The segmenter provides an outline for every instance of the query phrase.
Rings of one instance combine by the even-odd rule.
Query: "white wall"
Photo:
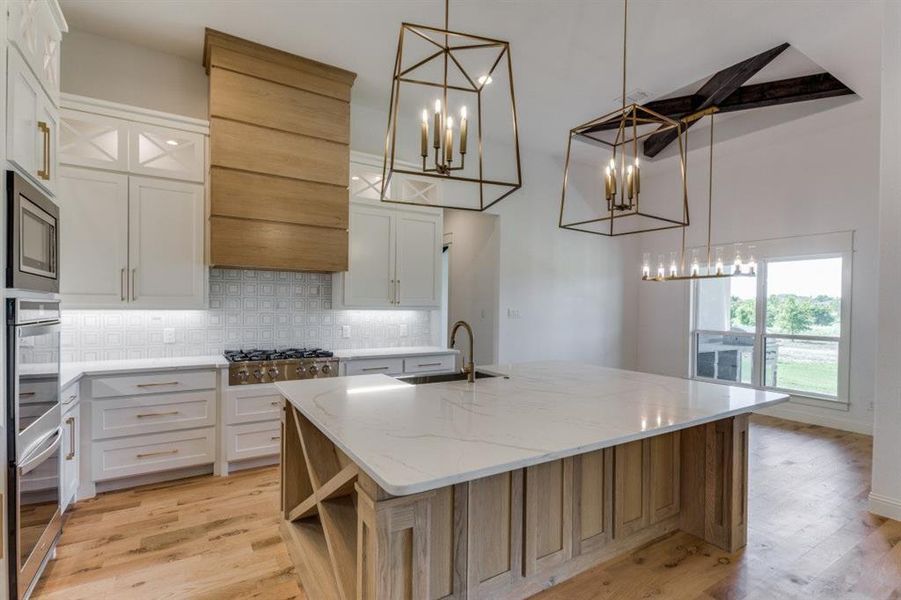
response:
[[[870,496],[870,509],[875,513],[901,520],[901,435],[901,370],[898,365],[901,354],[901,268],[898,261],[901,256],[901,165],[901,4],[887,0],[883,19],[881,166],[879,212],[879,260],[878,349],[876,361],[876,391],[872,490]]]
[[[120,41],[79,31],[71,31],[64,36],[61,51],[61,91],[197,118],[208,118],[208,81],[199,55],[195,61]]]
[[[499,219],[496,215],[456,210],[446,210],[444,214],[444,227],[445,237],[450,233],[449,262],[448,326],[461,319],[471,324],[475,333],[474,360],[476,365],[493,364],[497,361],[499,295],[499,268],[500,234]],[[465,345],[457,348],[465,349]]]
[[[713,244],[853,230],[854,242],[850,368],[850,406],[848,410],[803,406],[794,402],[773,411],[785,417],[862,432],[871,432],[873,417],[876,316],[877,272],[877,216],[879,164],[879,131],[878,98],[821,100],[811,115],[812,103],[760,109],[754,113],[738,113],[716,126],[717,138],[725,140],[715,145]],[[639,370],[678,376],[688,374],[689,283],[640,283],[637,337]],[[691,131],[688,167],[692,225],[688,232],[688,246],[706,244],[707,196],[707,128]],[[653,257],[679,248],[679,233],[646,234],[641,241],[641,251],[650,251]],[[775,125],[749,133],[742,131],[756,118]],[[637,255],[628,276],[638,278],[641,257]],[[665,167],[659,163],[647,166],[643,171]],[[667,159],[666,168],[675,168],[675,159]]]

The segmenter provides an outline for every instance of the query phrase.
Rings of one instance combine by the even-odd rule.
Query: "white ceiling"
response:
[[[793,50],[772,65],[774,78],[809,72],[811,60],[853,88],[874,111],[878,109],[880,77],[881,0],[631,0],[630,7],[629,52],[629,89],[643,89],[653,98],[667,95],[734,63],[788,40]],[[387,102],[400,22],[442,25],[443,2],[432,0],[78,0],[60,0],[70,27],[177,54],[200,62],[204,27],[210,27],[357,72],[353,101],[385,111]],[[523,145],[562,151],[568,129],[617,106],[621,86],[622,6],[621,0],[451,0],[451,29],[509,40],[511,46]],[[772,111],[783,111],[786,119],[803,117],[808,109],[783,107],[733,115],[753,123],[754,113],[771,112],[761,126],[772,125]],[[813,101],[809,114],[824,109]],[[755,80],[769,79],[765,70]]]

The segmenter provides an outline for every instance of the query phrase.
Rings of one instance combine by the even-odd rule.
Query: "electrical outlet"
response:
[[[348,325],[342,325],[341,328],[342,334],[342,338],[347,339],[351,338],[350,326]]]
[[[404,324],[400,324],[400,337],[407,337],[408,335],[408,324],[402,323]]]
[[[174,328],[164,328],[163,333],[163,344],[174,344],[176,341],[176,334]]]
[[[519,319],[521,318],[521,314],[519,309],[509,308],[508,307],[507,314],[508,319]]]

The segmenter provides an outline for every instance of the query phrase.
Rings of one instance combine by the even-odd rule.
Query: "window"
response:
[[[822,399],[846,401],[848,327],[843,299],[847,298],[850,287],[850,253],[800,257],[767,258],[760,261],[756,277],[713,279],[695,281],[692,338],[692,374],[696,378],[786,391],[796,395]]]

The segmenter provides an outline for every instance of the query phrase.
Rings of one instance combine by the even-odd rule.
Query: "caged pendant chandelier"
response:
[[[449,30],[449,0],[445,0],[444,28],[406,23],[401,24],[392,84],[380,195],[383,202],[483,211],[519,189],[522,177],[510,46],[508,42]],[[423,177],[442,179],[443,194],[437,199],[416,191],[411,194],[398,193],[403,184],[392,189],[392,180],[413,185]]]
[[[756,276],[757,264],[754,255],[754,246],[748,246],[747,262],[742,255],[742,247],[740,243],[733,244],[731,267],[726,264],[724,248],[720,246],[713,248],[712,243],[713,177],[714,117],[718,109],[711,107],[692,116],[693,120],[709,115],[709,165],[707,221],[706,263],[702,264],[697,247],[691,250],[690,264],[686,270],[685,228],[682,229],[680,252],[670,252],[668,268],[661,253],[658,258],[655,274],[651,275],[651,253],[644,253],[643,258],[641,280],[646,281],[657,282]]]
[[[635,103],[627,103],[627,44],[628,0],[624,0],[622,91],[622,107],[570,130],[566,154],[562,195],[558,226],[562,228],[607,236],[625,235],[687,226],[689,222],[686,177],[686,129],[682,123]],[[639,143],[649,136],[669,130],[677,130],[676,146],[680,163],[678,175],[642,195],[642,168],[639,156]]]

